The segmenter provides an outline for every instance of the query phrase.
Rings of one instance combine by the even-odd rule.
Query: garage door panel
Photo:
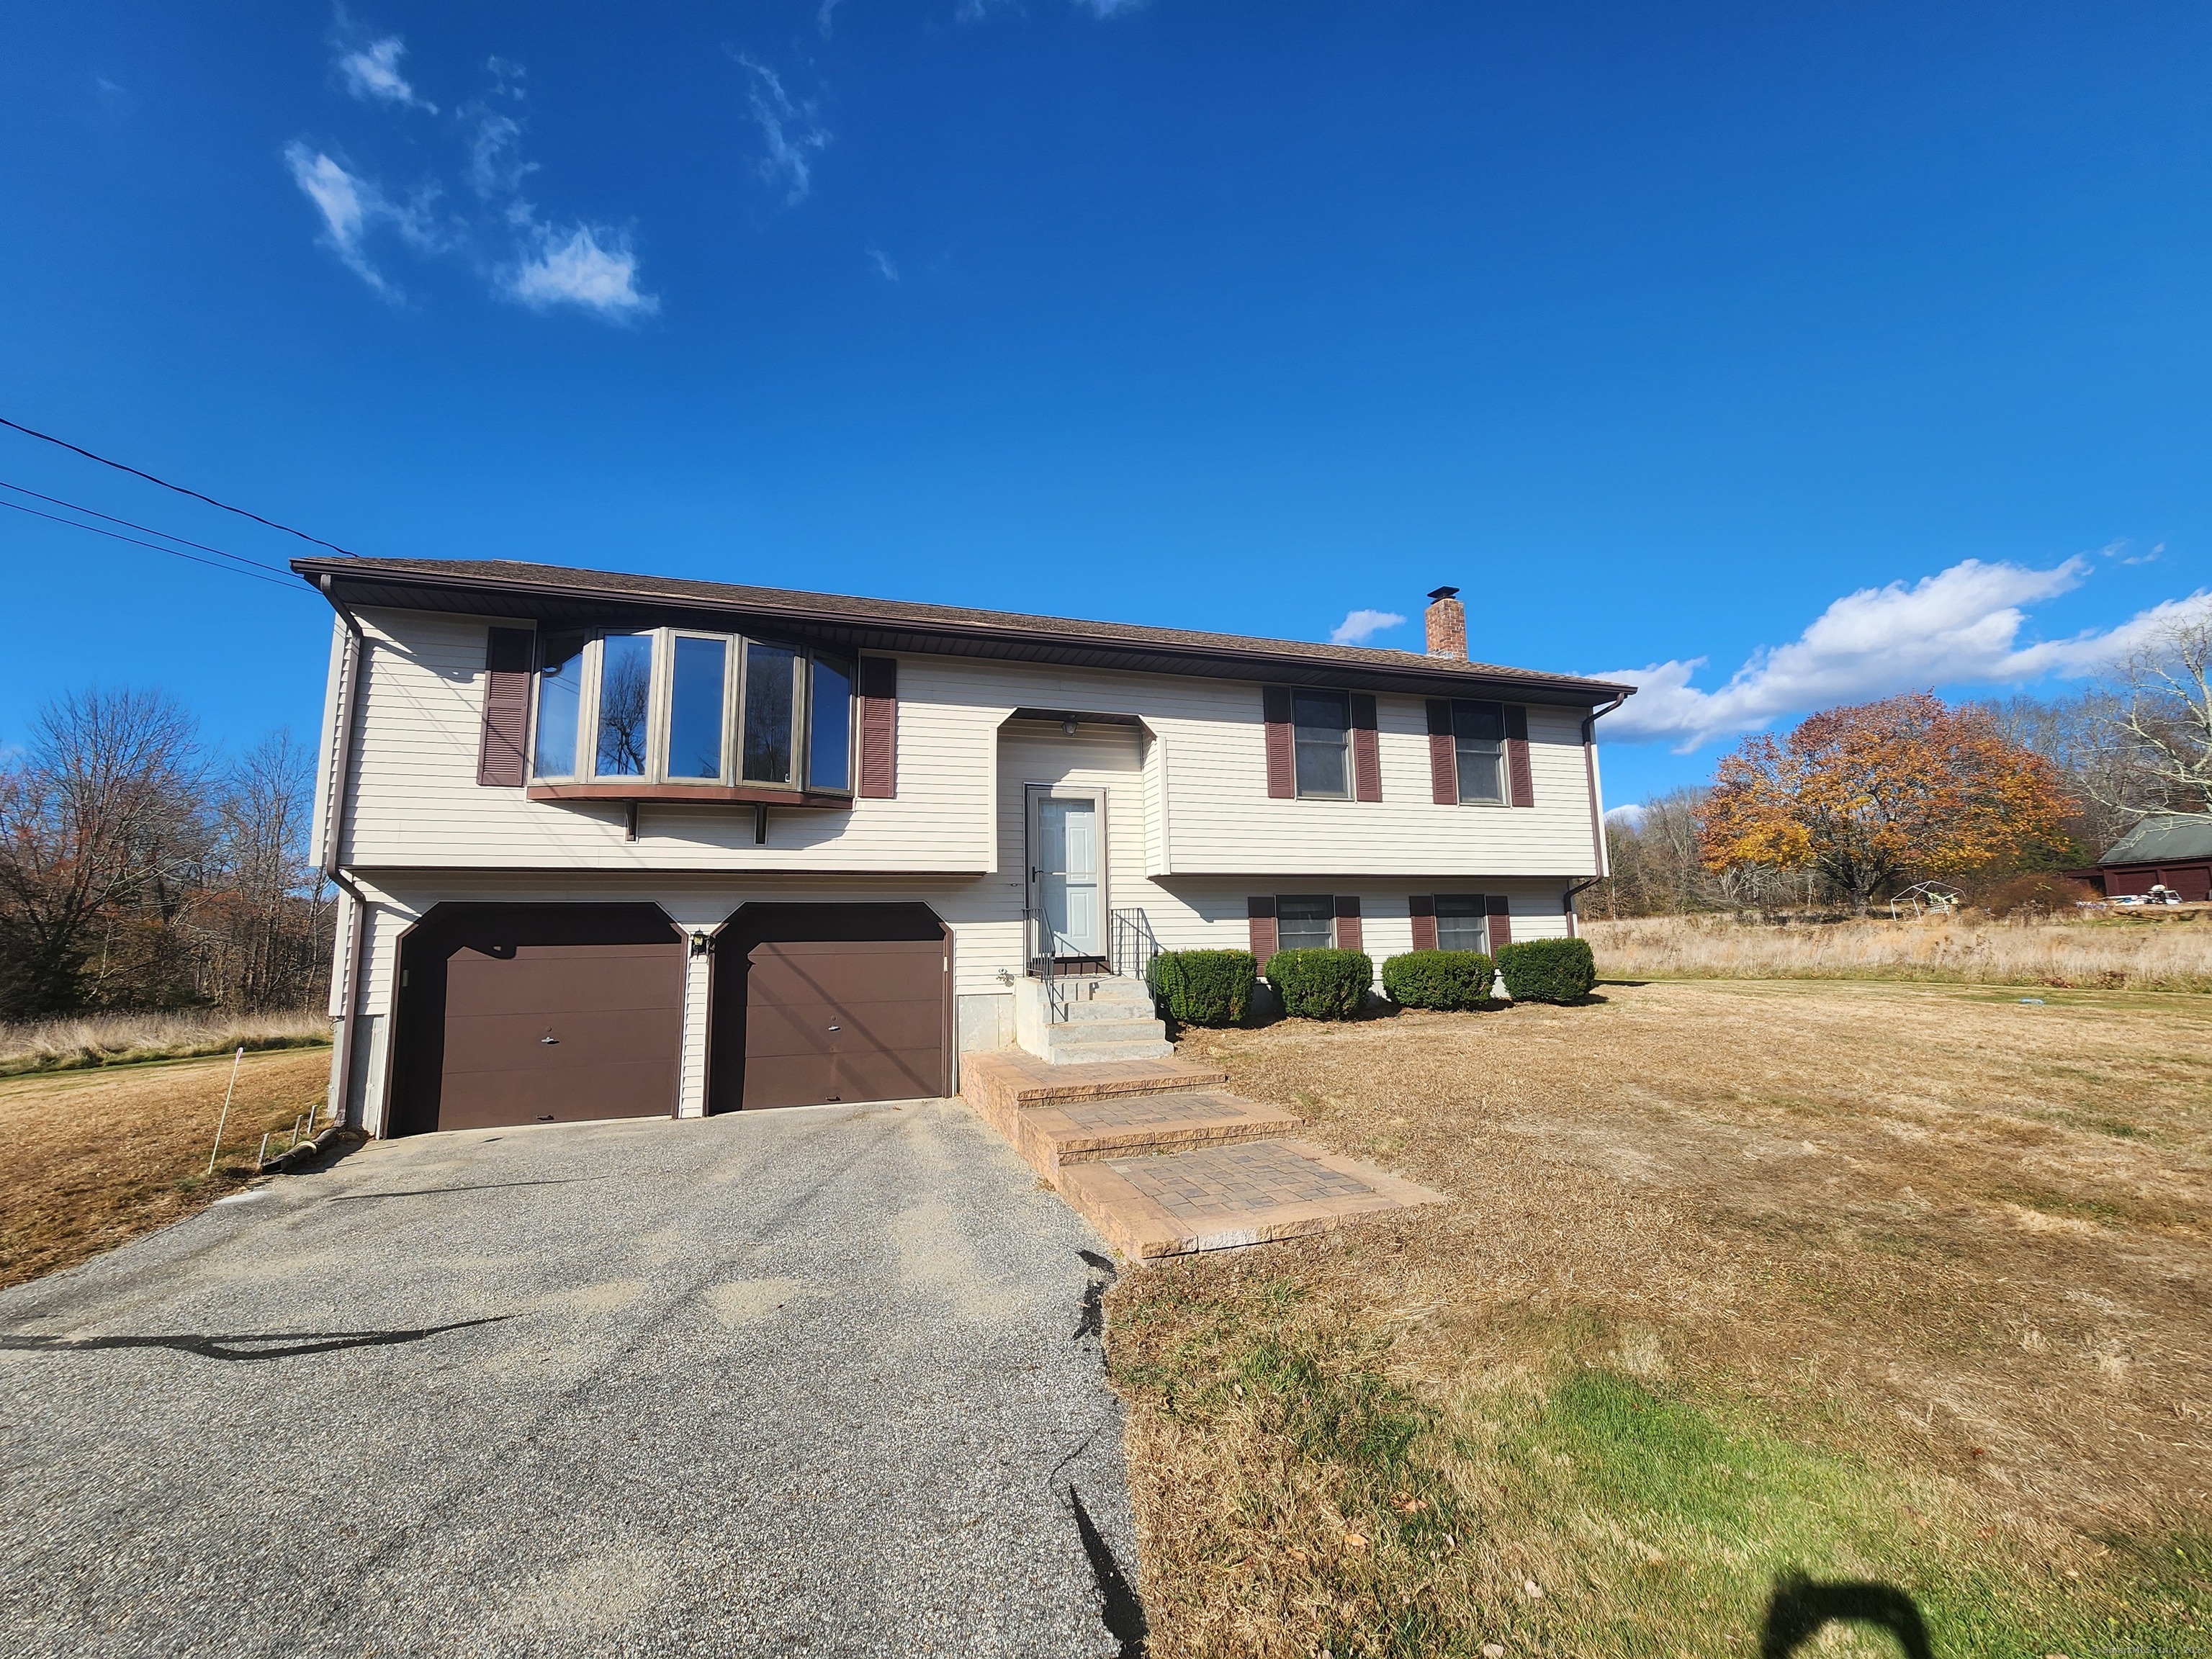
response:
[[[900,1050],[877,1049],[860,1054],[840,1056],[836,1080],[844,1098],[854,1100],[909,1099],[936,1097],[943,1088],[940,1048],[935,1042],[927,1047]]]
[[[448,962],[448,1002],[475,1012],[526,1014],[594,1011],[636,1012],[665,1008],[681,990],[681,958],[672,946],[610,946],[524,945],[506,957],[465,948]]]
[[[748,1053],[744,1069],[743,1105],[747,1109],[825,1103],[836,1091],[826,1057],[805,1056],[757,1056]]]
[[[788,1054],[855,1051],[866,1048],[901,1048],[937,1045],[941,1038],[943,1012],[941,1002],[909,1002],[840,1007],[825,1002],[798,1006],[752,1008],[748,1015],[747,1048],[748,1054]]]
[[[681,1022],[672,1009],[661,1008],[639,1011],[617,1010],[551,1014],[451,1014],[447,1020],[446,1071],[448,1075],[502,1069],[555,1071],[636,1057],[641,1053],[675,1054],[681,1042]]]
[[[573,1121],[668,1115],[675,1106],[678,1077],[677,1063],[672,1059],[607,1062],[555,1073],[513,1070],[466,1073],[449,1079],[441,1101],[439,1127],[447,1130],[522,1125],[544,1121]]]

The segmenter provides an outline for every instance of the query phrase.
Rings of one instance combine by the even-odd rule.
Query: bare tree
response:
[[[2104,804],[2134,818],[2153,814],[2212,820],[2212,605],[2201,605],[2176,615],[2148,637],[2140,647],[2118,665],[2112,705],[2100,719],[2105,742],[2112,757],[2112,775],[2084,781]]]
[[[206,1000],[253,1008],[295,1006],[310,999],[323,969],[322,925],[326,907],[319,875],[309,864],[306,847],[312,799],[311,756],[284,731],[270,734],[223,774],[216,791],[211,864],[204,888],[188,912],[187,926],[197,946],[199,991]]]
[[[175,918],[207,840],[201,800],[204,771],[191,718],[161,692],[93,690],[66,695],[40,710],[27,753],[0,773],[0,934],[4,934],[5,1001],[19,1012],[45,1012],[101,1001],[105,981],[141,955],[145,920],[160,927]]]

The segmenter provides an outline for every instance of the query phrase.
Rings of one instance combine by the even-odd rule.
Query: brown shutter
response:
[[[1355,896],[1338,896],[1334,898],[1335,948],[1349,951],[1364,951],[1359,899]]]
[[[1451,706],[1448,700],[1431,699],[1426,701],[1426,718],[1432,782],[1432,801],[1438,805],[1455,805],[1459,802]]]
[[[1517,809],[1534,806],[1526,707],[1507,704],[1504,709],[1506,752],[1510,792],[1510,805]]]
[[[1435,915],[1435,902],[1433,895],[1413,895],[1408,899],[1412,925],[1413,949],[1419,951],[1431,951],[1438,948],[1437,931]]]
[[[859,669],[860,739],[858,796],[889,799],[896,794],[897,705],[896,701],[896,660],[890,658],[861,658]]]
[[[1504,895],[1487,895],[1486,902],[1488,942],[1493,953],[1499,948],[1512,942],[1510,921],[1507,899]]]
[[[530,685],[534,635],[528,629],[491,628],[488,631],[484,701],[477,781],[480,786],[513,787],[526,783],[526,747]]]
[[[1286,687],[1267,687],[1262,689],[1267,790],[1270,799],[1289,799],[1297,796],[1291,693]]]
[[[1275,900],[1271,896],[1253,896],[1248,899],[1249,931],[1251,951],[1256,959],[1259,970],[1263,973],[1272,956],[1277,952],[1279,938]]]
[[[1373,695],[1354,694],[1350,698],[1352,749],[1356,800],[1365,802],[1380,802],[1382,798],[1379,757],[1376,699]]]

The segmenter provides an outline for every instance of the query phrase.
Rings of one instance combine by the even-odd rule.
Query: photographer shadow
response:
[[[1878,1626],[1894,1636],[1908,1659],[1931,1659],[1932,1652],[1924,1622],[1911,1596],[1895,1586],[1870,1581],[1815,1582],[1801,1574],[1786,1574],[1777,1579],[1761,1628],[1759,1659],[1786,1659],[1833,1620]]]

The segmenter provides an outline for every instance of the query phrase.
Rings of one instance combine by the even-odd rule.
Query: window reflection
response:
[[[642,776],[646,768],[653,645],[651,635],[609,635],[604,640],[600,681],[596,772],[600,776]]]
[[[667,771],[671,777],[713,780],[721,776],[726,643],[720,640],[679,636],[675,640]]]
[[[785,647],[748,643],[745,656],[742,779],[751,782],[787,783],[792,781],[793,686],[796,653]]]
[[[534,771],[541,777],[564,778],[574,775],[576,762],[584,650],[589,636],[580,632],[545,634],[540,636],[541,662],[538,678],[538,712],[533,759]]]
[[[832,658],[818,657],[813,661],[809,728],[807,784],[811,788],[842,791],[849,787],[852,684],[848,665]]]

